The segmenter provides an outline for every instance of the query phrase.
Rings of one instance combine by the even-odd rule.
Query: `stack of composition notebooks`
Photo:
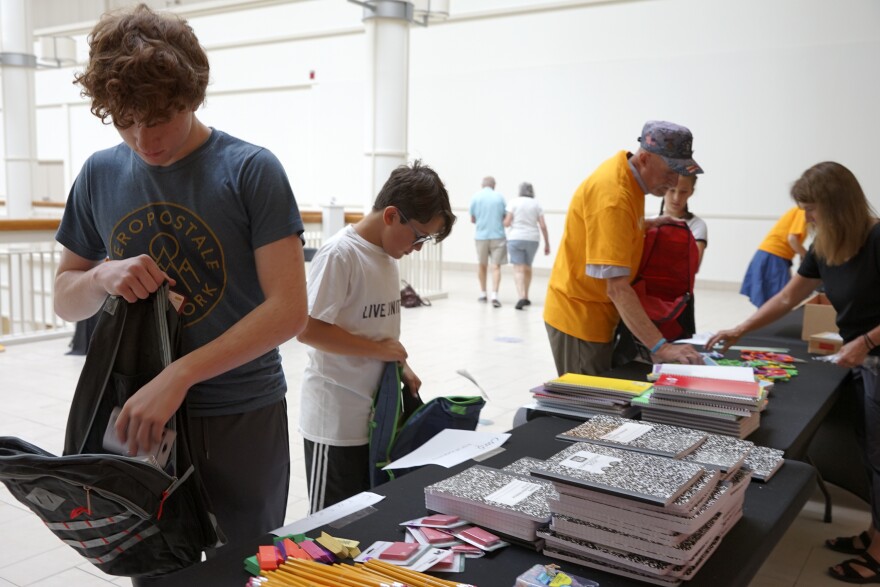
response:
[[[756,445],[752,442],[723,435],[709,433],[684,427],[646,422],[636,422],[623,418],[601,415],[557,435],[559,439],[611,446],[674,458],[719,471],[722,481],[731,478],[742,469],[750,472],[754,480],[767,481],[784,462],[782,451]]]
[[[425,503],[428,510],[458,516],[478,526],[493,530],[506,537],[530,544],[538,550],[542,545],[536,535],[538,528],[548,523],[550,518],[548,499],[557,496],[550,482],[516,472],[527,470],[532,463],[525,461],[508,470],[502,470],[476,465],[453,476],[425,488]]]
[[[766,393],[757,382],[728,379],[709,378],[661,372],[654,384],[654,388],[632,401],[642,409],[642,420],[683,426],[731,436],[742,439],[759,427],[760,413],[766,405]]]
[[[552,482],[559,496],[548,500],[552,518],[550,528],[538,530],[538,536],[545,540],[544,553],[549,556],[658,585],[677,585],[698,571],[742,514],[742,505],[750,474],[742,469],[724,481],[720,470],[692,462],[585,442],[578,442],[545,461],[532,464],[532,475]]]
[[[638,408],[633,406],[632,400],[651,388],[651,383],[568,373],[531,390],[534,400],[533,408],[551,412],[587,417],[599,414],[605,414],[630,417],[638,414]]]

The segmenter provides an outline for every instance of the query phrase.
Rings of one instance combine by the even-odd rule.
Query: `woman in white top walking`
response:
[[[544,254],[549,256],[550,250],[548,234],[541,205],[534,199],[534,190],[530,183],[525,182],[520,185],[518,198],[508,204],[504,221],[504,226],[509,229],[507,236],[508,255],[514,267],[515,283],[519,299],[515,306],[516,310],[521,310],[526,306],[531,304],[528,294],[532,276],[532,264],[540,242],[541,234],[545,243]]]

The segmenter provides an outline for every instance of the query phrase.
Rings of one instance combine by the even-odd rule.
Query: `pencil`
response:
[[[419,581],[429,587],[466,587],[467,584],[454,581],[449,581],[424,573],[399,566],[377,559],[371,559],[368,563],[372,562],[376,566],[384,570],[394,570],[405,577],[404,581],[409,580]]]
[[[322,581],[329,581],[342,587],[375,587],[375,586],[362,580],[358,577],[350,575],[347,571],[324,565],[303,565],[283,565],[279,568],[284,571],[302,577],[307,577]]]
[[[266,572],[268,571],[261,571],[261,575],[268,580],[264,583],[268,586],[291,587],[310,587],[309,585],[298,581],[295,582],[280,574],[276,571]]]
[[[414,571],[376,559],[371,559],[366,562],[367,567],[376,567],[384,574],[407,583],[412,583],[417,587],[457,587],[457,583],[451,582],[436,578],[426,574]]]

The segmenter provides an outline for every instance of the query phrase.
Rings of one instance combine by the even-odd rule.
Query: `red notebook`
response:
[[[757,382],[751,382],[695,377],[671,374],[661,374],[654,385],[655,394],[673,393],[677,395],[704,398],[713,398],[718,400],[756,405],[760,403],[763,393],[760,386]]]

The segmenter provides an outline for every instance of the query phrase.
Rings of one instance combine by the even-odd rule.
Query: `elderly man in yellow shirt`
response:
[[[652,226],[676,221],[665,215],[649,221],[644,219],[645,195],[649,193],[659,197],[677,184],[679,176],[703,173],[692,157],[692,134],[686,127],[663,121],[649,121],[644,125],[639,141],[640,147],[634,154],[623,150],[600,165],[576,190],[569,206],[561,243],[550,277],[545,305],[544,320],[558,373],[602,374],[611,368],[615,330],[621,319],[635,336],[650,350],[656,361],[703,364],[702,357],[691,345],[669,345],[646,314],[630,284],[636,275],[642,254],[645,231]]]

